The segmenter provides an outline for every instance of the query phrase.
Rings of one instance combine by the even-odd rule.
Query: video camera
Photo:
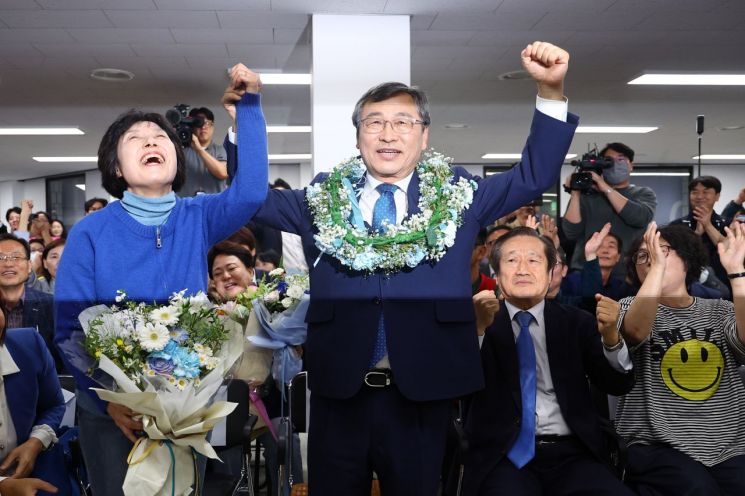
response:
[[[174,129],[182,146],[185,148],[191,146],[193,129],[202,127],[204,123],[203,116],[197,116],[191,117],[188,115],[191,107],[185,104],[178,104],[166,112],[166,119],[170,122]]]
[[[569,191],[576,190],[588,195],[596,193],[593,187],[594,182],[592,178],[591,171],[601,176],[604,170],[614,167],[614,162],[612,158],[599,155],[597,145],[593,149],[582,155],[581,160],[572,160],[571,165],[576,167],[575,173],[571,174]]]

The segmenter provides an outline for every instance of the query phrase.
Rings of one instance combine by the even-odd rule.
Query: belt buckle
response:
[[[367,386],[375,388],[383,388],[387,387],[391,385],[392,381],[389,373],[382,371],[370,371],[365,374],[364,381]],[[382,384],[372,383],[368,379],[382,377],[383,377],[384,381]]]

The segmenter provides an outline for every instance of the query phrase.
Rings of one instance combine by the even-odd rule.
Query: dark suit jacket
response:
[[[26,287],[25,291],[23,313],[23,327],[33,328],[38,329],[54,359],[56,371],[62,372],[62,363],[57,350],[54,344],[54,300],[52,295],[36,290],[32,288]]]
[[[20,371],[4,377],[6,398],[16,432],[18,445],[27,441],[33,426],[45,424],[57,431],[65,411],[65,405],[60,385],[51,355],[36,329],[18,328],[7,330],[4,344]],[[68,494],[67,476],[61,449],[57,448],[42,452],[38,458],[31,476],[41,478],[59,486],[61,495]]]
[[[313,219],[306,202],[304,190],[271,190],[264,205],[254,218],[255,222],[300,235],[310,272],[311,300],[307,315],[308,329],[305,358],[312,392],[326,397],[342,399],[354,396],[362,386],[376,339],[379,316],[384,313],[389,357],[396,385],[404,396],[416,402],[452,398],[483,388],[483,377],[479,363],[469,266],[475,237],[480,228],[535,198],[555,183],[578,121],[577,116],[570,115],[567,123],[549,117],[536,110],[521,164],[504,173],[486,178],[473,177],[461,167],[453,167],[455,181],[460,177],[476,180],[479,185],[471,205],[465,212],[454,243],[436,264],[423,263],[415,268],[391,274],[378,273],[366,275],[341,266],[335,259],[325,255],[318,260],[319,250],[315,247]],[[408,187],[408,215],[418,213],[419,179],[415,172]],[[236,160],[236,147],[226,140],[229,163]],[[321,175],[313,181],[323,181],[326,175]]]
[[[616,396],[630,392],[634,383],[634,372],[618,373],[609,364],[603,352],[595,318],[587,312],[546,300],[544,312],[547,354],[556,396],[563,416],[573,434],[599,459],[604,459],[602,435],[599,426],[597,413],[592,401],[587,378],[602,391]],[[480,351],[487,386],[471,398],[467,414],[466,429],[469,447],[465,457],[464,494],[476,495],[484,478],[507,453],[519,433],[521,418],[521,396],[518,361],[515,340],[508,312],[504,304],[486,334]]]

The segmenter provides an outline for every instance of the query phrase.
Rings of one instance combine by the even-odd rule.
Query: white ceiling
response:
[[[705,153],[745,153],[745,130],[721,131],[717,127],[745,124],[745,87],[657,87],[625,85],[645,70],[745,72],[745,0],[176,0],[0,0],[0,126],[80,126],[87,135],[67,137],[0,137],[0,180],[23,179],[93,168],[95,164],[39,164],[30,159],[36,155],[95,155],[102,132],[120,112],[135,106],[164,111],[177,102],[219,109],[219,98],[226,83],[225,68],[240,61],[261,72],[310,72],[309,18],[315,13],[411,14],[412,82],[427,90],[433,108],[432,145],[461,162],[483,162],[481,155],[488,152],[519,152],[529,124],[535,87],[528,81],[499,81],[498,75],[519,68],[519,50],[534,39],[552,41],[566,48],[572,55],[566,89],[572,111],[580,115],[585,125],[656,125],[661,129],[646,135],[576,135],[571,152],[581,153],[589,142],[624,141],[638,151],[637,163],[690,163],[697,150],[694,122],[696,114],[706,114]],[[310,92],[308,87],[265,87],[264,105],[269,125],[307,125],[310,121]],[[309,135],[270,135],[270,153],[309,153]],[[122,84],[90,80],[91,69],[111,66],[135,72],[136,79]],[[217,135],[227,128],[225,115],[218,112]],[[467,123],[468,129],[446,130],[445,123]],[[350,125],[349,140],[355,139]]]

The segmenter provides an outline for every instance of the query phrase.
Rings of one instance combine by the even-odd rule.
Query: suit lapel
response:
[[[502,305],[500,310],[495,318],[496,326],[493,326],[495,339],[495,351],[498,363],[503,369],[504,377],[508,378],[512,398],[518,408],[521,408],[521,401],[520,376],[516,345],[510,317],[505,305]]]
[[[548,358],[550,371],[555,393],[562,413],[567,411],[567,406],[565,402],[568,395],[566,388],[568,380],[563,374],[565,367],[563,362],[573,356],[569,349],[570,343],[568,333],[566,329],[566,323],[562,317],[559,307],[553,302],[546,300],[544,312],[546,343],[546,347]]]
[[[418,206],[419,196],[420,198],[419,183],[419,178],[416,169],[412,175],[408,188],[407,195],[407,214],[405,218],[408,218],[413,215],[420,213],[420,210]]]

